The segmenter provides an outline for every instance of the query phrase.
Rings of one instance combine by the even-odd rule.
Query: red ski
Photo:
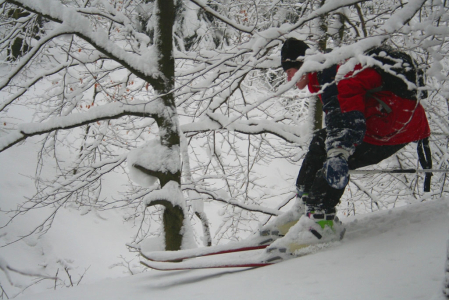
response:
[[[231,243],[224,245],[220,245],[208,247],[175,251],[153,251],[149,252],[141,251],[141,255],[148,261],[161,262],[168,262],[179,261],[190,258],[201,257],[222,254],[254,250],[263,249],[270,245],[274,241],[274,237],[260,236],[255,236],[251,238],[243,241]]]

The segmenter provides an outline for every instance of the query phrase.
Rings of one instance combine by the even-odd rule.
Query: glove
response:
[[[337,189],[341,189],[345,188],[349,181],[349,169],[347,159],[349,156],[349,152],[343,149],[337,148],[338,149],[333,149],[328,152],[328,157],[323,166],[323,175],[329,185],[333,188]]]

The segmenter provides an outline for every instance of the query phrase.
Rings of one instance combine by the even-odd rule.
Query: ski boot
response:
[[[302,192],[298,192],[296,197],[296,201],[293,207],[288,211],[282,214],[260,229],[260,235],[265,236],[282,237],[286,235],[290,228],[295,225],[298,221],[304,214],[305,209],[305,205],[302,199],[303,194]]]
[[[275,253],[282,258],[283,256],[297,254],[299,250],[313,246],[341,240],[345,234],[345,229],[342,223],[336,215],[336,209],[326,210],[322,210],[311,207],[307,207],[305,213],[295,225],[288,232],[283,238],[277,240],[269,246],[265,252],[273,254]]]

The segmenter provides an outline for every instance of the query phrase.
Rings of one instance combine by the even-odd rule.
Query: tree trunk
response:
[[[183,237],[181,233],[180,233],[183,225],[184,219],[184,214],[182,208],[178,206],[169,205],[165,205],[165,209],[163,215],[163,220],[165,235],[165,250],[181,250],[182,241]]]
[[[156,0],[156,19],[158,31],[155,37],[155,44],[159,52],[159,69],[162,73],[163,77],[159,85],[154,86],[155,90],[161,95],[165,108],[156,119],[159,128],[161,144],[170,148],[177,146],[180,147],[179,124],[174,95],[171,91],[173,90],[175,79],[175,67],[173,53],[173,27],[175,19],[175,6],[173,0]],[[163,215],[163,221],[165,234],[166,250],[180,250],[183,237],[181,233],[184,219],[184,213],[181,207],[170,203],[166,203]],[[177,182],[180,189],[181,177],[181,171],[179,170],[175,173],[166,173],[159,177],[160,182],[162,187],[169,182],[173,181]]]
[[[318,47],[321,52],[325,52],[327,47],[327,14],[323,15],[321,15],[319,19],[318,32],[320,34],[320,38],[318,42]],[[314,131],[316,131],[323,128],[323,117],[322,104],[319,98],[317,96],[316,98],[315,104],[314,123]],[[320,8],[324,5],[326,0],[322,0],[320,4]]]

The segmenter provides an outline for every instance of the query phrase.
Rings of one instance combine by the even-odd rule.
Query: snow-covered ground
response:
[[[53,291],[17,298],[24,300],[81,299],[85,300],[152,299],[296,299],[306,300],[337,299],[376,299],[430,299],[434,300],[445,299],[442,292],[449,223],[448,218],[448,199],[442,199],[433,202],[419,203],[391,210],[368,214],[344,220],[348,229],[345,239],[341,242],[317,253],[257,269],[222,269],[179,271],[159,271],[151,270],[141,274],[83,285],[73,288]],[[92,255],[104,255],[100,253]]]
[[[129,252],[125,244],[131,240],[135,230],[130,222],[124,222],[123,215],[116,211],[94,211],[78,210],[68,206],[59,211],[50,230],[44,235],[40,237],[36,234],[14,243],[21,236],[26,235],[47,217],[42,211],[31,212],[21,216],[4,228],[0,228],[0,262],[6,262],[13,268],[30,272],[55,276],[57,272],[60,279],[56,288],[64,286],[71,286],[69,274],[74,285],[94,283],[107,278],[117,278],[129,275],[127,261],[131,261],[130,265],[140,267],[135,254]],[[25,146],[7,150],[0,154],[0,210],[5,211],[13,209],[27,197],[32,196],[35,191],[34,182],[30,177],[35,174],[37,146],[32,142],[36,139],[30,139]],[[10,272],[11,279],[16,287],[10,285],[4,273],[0,269],[0,284],[5,290],[8,297],[12,298],[23,290],[25,295],[48,290],[54,288],[55,284],[53,280],[45,280],[34,284],[33,278]],[[0,212],[0,227],[6,224],[10,215]],[[105,185],[105,189],[113,190],[113,184],[120,185],[120,181],[112,179],[111,184]],[[47,211],[51,211],[51,206]]]

